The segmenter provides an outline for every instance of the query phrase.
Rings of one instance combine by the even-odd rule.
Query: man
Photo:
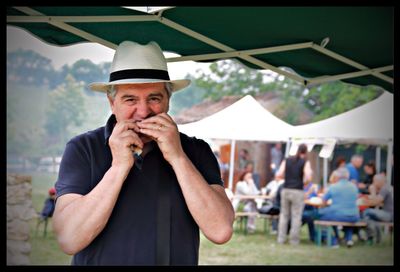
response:
[[[56,184],[57,198],[53,222],[59,244],[65,253],[74,255],[72,263],[78,265],[198,265],[199,228],[210,241],[219,244],[227,242],[231,238],[234,214],[231,204],[225,193],[217,162],[209,146],[203,141],[180,134],[173,119],[168,115],[170,93],[188,86],[189,80],[169,80],[166,61],[159,46],[154,42],[144,45],[126,41],[120,44],[114,54],[109,83],[93,83],[89,86],[94,90],[106,92],[113,113],[105,126],[78,136],[69,141],[66,147],[60,167],[59,177]]]
[[[359,174],[358,169],[360,169],[363,163],[363,156],[358,154],[356,154],[351,157],[351,161],[346,165],[346,167],[349,172],[349,180],[357,186],[357,188],[363,189],[364,188],[364,184],[362,183],[360,183],[360,178]]]
[[[322,220],[333,221],[356,222],[360,219],[357,204],[358,191],[356,186],[353,183],[349,182],[349,173],[346,167],[342,167],[334,171],[335,178],[331,181],[333,182],[323,197],[323,205],[328,206],[328,200],[331,200],[331,204],[327,207],[319,209],[319,219]],[[354,243],[352,240],[353,229],[344,227],[346,243],[348,247],[352,247]],[[338,232],[336,227],[333,226],[337,242],[339,238]],[[337,244],[335,240],[334,245]]]
[[[391,186],[386,183],[386,177],[381,174],[376,174],[373,178],[373,184],[369,187],[371,187],[371,194],[369,198],[363,199],[363,205],[368,206],[375,206],[382,207],[382,209],[376,208],[369,208],[364,211],[363,216],[367,223],[367,231],[368,241],[371,245],[375,236],[376,243],[379,243],[381,239],[381,234],[379,226],[375,223],[380,222],[393,222],[393,190]]]
[[[246,149],[241,149],[239,153],[239,169],[243,171],[248,164],[249,163],[253,163],[251,159],[250,161],[250,155],[248,150]]]

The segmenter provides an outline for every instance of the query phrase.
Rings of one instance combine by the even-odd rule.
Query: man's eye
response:
[[[160,102],[161,100],[161,99],[157,97],[153,97],[149,99],[151,103],[152,102]]]

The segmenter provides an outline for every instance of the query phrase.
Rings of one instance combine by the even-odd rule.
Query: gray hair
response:
[[[356,159],[363,159],[363,156],[359,154],[356,154],[352,155],[351,159],[352,161]]]
[[[109,96],[113,99],[115,99],[116,93],[115,85],[111,85],[107,92],[108,97]]]
[[[382,174],[378,174],[374,175],[373,179],[375,182],[375,180],[385,183],[386,181],[386,176],[385,176]]]
[[[333,175],[336,177],[340,180],[341,179],[348,179],[349,177],[349,172],[347,168],[345,167],[341,167],[339,168],[333,172]]]
[[[172,95],[173,89],[173,86],[171,82],[165,82],[164,86],[167,93],[169,99]],[[116,91],[115,85],[111,85],[110,89],[107,91],[107,95],[111,97],[113,99],[115,99],[116,93],[117,89]]]

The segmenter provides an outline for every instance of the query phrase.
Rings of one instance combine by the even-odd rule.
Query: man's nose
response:
[[[147,118],[151,116],[152,115],[152,111],[148,104],[147,105],[146,101],[141,101],[143,102],[138,103],[136,108],[135,115],[135,119],[140,119],[142,120]]]

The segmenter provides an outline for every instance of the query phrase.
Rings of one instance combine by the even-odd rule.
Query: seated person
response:
[[[277,182],[277,188],[275,189],[273,193],[272,192],[272,191],[269,192],[272,197],[272,202],[268,202],[264,203],[264,204],[259,211],[260,213],[264,214],[275,215],[279,215],[280,211],[280,199],[284,181],[285,180],[281,179]],[[277,234],[278,230],[278,218],[272,218],[271,221],[272,229],[271,234]]]
[[[257,195],[261,193],[257,188],[252,177],[252,172],[246,172],[241,176],[240,181],[237,182],[235,191],[235,195]],[[233,204],[234,210],[237,211],[240,202],[244,203],[243,212],[257,212],[257,207],[256,203],[254,199],[245,199],[247,200],[234,199]],[[255,223],[255,216],[249,216],[246,227],[248,232],[254,232],[256,228]]]
[[[262,188],[263,195],[266,195],[271,197],[272,200],[275,196],[279,186],[280,185],[285,181],[281,178],[280,178],[276,175],[275,174],[275,178],[269,182],[266,186]]]
[[[309,205],[305,204],[302,217],[302,225],[307,224],[308,226],[309,234],[309,238],[313,243],[314,241],[315,236],[314,219],[316,218],[318,210],[316,207]],[[312,183],[312,181],[308,179],[304,179],[304,187],[305,199],[310,199],[314,197],[317,197],[318,193],[318,188],[317,184]]]
[[[381,174],[376,174],[373,179],[373,184],[369,187],[371,187],[371,194],[368,199],[364,199],[363,204],[367,206],[383,206],[382,209],[370,208],[364,210],[363,215],[364,220],[367,222],[367,234],[369,243],[372,244],[374,236],[376,238],[376,242],[379,243],[381,239],[381,235],[379,227],[376,224],[376,222],[393,222],[393,191],[391,186],[386,183],[386,177]]]
[[[281,184],[285,181],[283,179],[279,178],[275,175],[275,179],[271,180],[265,187],[261,188],[261,194],[264,195],[268,196],[270,198],[265,199],[262,201],[260,206],[257,206],[258,209],[261,209],[263,205],[264,206],[264,210],[266,209],[265,207],[272,207],[273,203],[273,199],[275,198],[277,190],[280,184]]]
[[[364,165],[364,167],[365,177],[363,181],[359,183],[359,192],[363,194],[369,194],[369,187],[372,183],[373,182],[373,178],[376,174],[376,170],[374,161],[369,161],[368,163]]]
[[[331,205],[330,206],[319,209],[318,216],[320,220],[333,221],[356,222],[360,219],[359,212],[357,205],[358,189],[356,185],[349,181],[349,171],[344,167],[337,169],[335,174],[339,180],[335,183],[331,185],[326,193],[323,197],[324,206],[326,206],[329,199],[331,199]],[[353,232],[352,228],[342,228],[345,232],[345,238],[347,246],[350,247],[353,245],[352,236]],[[339,238],[337,227],[334,227],[335,236],[334,245]]]
[[[251,162],[247,162],[243,171],[243,174],[249,172],[253,173],[252,174],[252,178],[257,189],[259,190],[260,188],[260,175],[256,172],[254,170],[254,163],[250,161]]]

